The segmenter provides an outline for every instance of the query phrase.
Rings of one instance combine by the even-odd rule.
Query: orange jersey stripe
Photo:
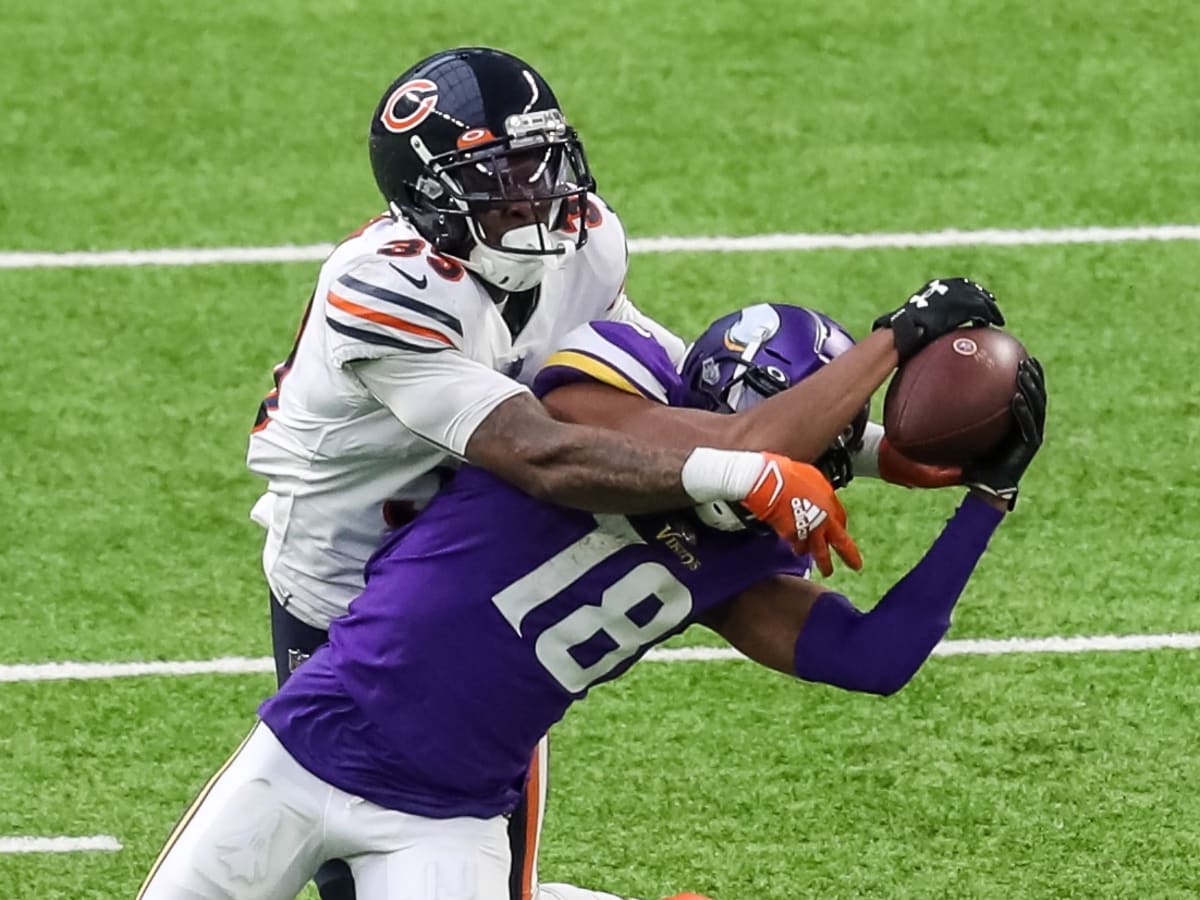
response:
[[[525,792],[526,810],[526,829],[521,884],[521,900],[533,900],[534,888],[534,869],[538,852],[541,782],[544,774],[541,770],[540,760],[541,748],[540,744],[535,748]]]
[[[435,330],[414,324],[393,316],[362,306],[344,298],[331,291],[328,295],[328,301],[337,308],[345,312],[360,318],[443,343],[448,346],[454,346],[450,338]]]

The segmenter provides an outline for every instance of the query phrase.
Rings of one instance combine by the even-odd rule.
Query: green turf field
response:
[[[354,0],[99,4],[9,0],[0,21],[0,252],[331,243],[379,210],[363,140],[378,93],[409,63],[443,45],[493,43],[526,56],[549,79],[583,136],[602,191],[635,237],[1185,224],[1200,222],[1200,6],[1139,0],[803,2],[448,3],[426,10]],[[795,684],[741,662],[648,664],[598,692],[558,727],[541,874],[647,899],[689,889],[723,900],[823,898],[1180,898],[1200,896],[1197,651],[936,658],[902,694],[884,701]],[[257,528],[246,517],[260,486],[242,469],[246,436],[273,363],[285,355],[318,266],[310,264],[0,270],[0,631],[0,664],[264,657],[269,647]],[[1046,364],[1051,392],[1050,439],[957,613],[952,638],[1200,632],[1195,534],[1200,530],[1200,405],[1195,388],[1200,258],[1194,241],[901,250],[634,255],[628,287],[641,306],[685,335],[749,300],[780,299],[820,306],[858,333],[932,275],[967,273],[993,287],[1015,331]],[[0,854],[0,897],[131,898],[176,817],[248,728],[272,681],[263,674],[0,684],[0,837],[113,834],[120,853]],[[866,606],[919,556],[957,499],[856,482],[844,496],[868,568],[834,581]]]

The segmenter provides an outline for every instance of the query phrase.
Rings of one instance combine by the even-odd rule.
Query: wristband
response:
[[[710,448],[697,448],[689,455],[681,471],[681,479],[684,490],[697,504],[722,500],[727,501],[741,501],[751,493],[765,465],[764,455],[756,452],[719,450]]]
[[[862,446],[850,454],[852,472],[855,477],[862,476],[874,478],[880,478],[879,454],[880,444],[884,436],[884,430],[882,426],[874,422],[868,421],[865,427],[862,438]]]

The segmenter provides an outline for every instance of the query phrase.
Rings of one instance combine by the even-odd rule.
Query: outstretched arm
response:
[[[831,486],[814,467],[769,453],[720,450],[709,447],[653,446],[608,429],[560,423],[550,416],[529,390],[453,349],[354,361],[350,367],[364,387],[415,434],[457,456],[489,470],[529,494],[551,502],[598,512],[638,513],[676,509],[720,500],[738,502],[801,552],[812,552],[830,572],[829,547],[833,547],[855,569],[862,563],[845,529],[846,515]],[[807,511],[803,518],[793,513],[794,505]]]
[[[867,613],[859,612],[846,597],[800,578],[779,576],[769,579],[713,611],[700,621],[724,636],[739,650],[762,664],[806,680],[826,683],[856,691],[890,695],[905,685],[917,671],[948,629],[952,611],[998,523],[1015,503],[1019,483],[1043,442],[1047,401],[1044,373],[1039,362],[1031,358],[1020,363],[1016,392],[1010,405],[1015,424],[994,454],[967,468],[972,490],[922,559]]]
[[[749,410],[732,416],[698,410],[666,406],[595,383],[577,383],[558,388],[543,400],[557,420],[609,428],[661,447],[689,448],[699,445],[735,450],[769,450],[796,459],[812,461],[825,451],[897,365],[897,356],[889,331],[877,331],[798,384],[766,400]]]
[[[860,612],[846,597],[805,579],[782,575],[770,578],[713,611],[701,622],[719,633],[741,652],[765,666],[805,680],[829,684],[854,691],[888,695],[900,690],[911,679],[947,631],[952,611],[991,536],[1004,514],[1005,504],[984,494],[971,492],[921,561],[886,593],[870,612]]]
[[[641,513],[684,507],[694,502],[683,485],[682,470],[693,445],[657,445],[614,430],[556,421],[532,395],[526,392],[504,401],[475,429],[465,448],[466,459],[489,470],[535,497],[595,512]]]
[[[527,393],[505,400],[475,431],[466,448],[466,457],[540,499],[597,512],[650,512],[719,500],[735,500],[791,544],[797,553],[811,552],[824,574],[832,574],[830,547],[852,568],[861,569],[862,559],[845,529],[846,514],[831,485],[816,468],[772,454],[696,448],[690,452],[644,446],[616,430],[558,423]]]
[[[637,398],[604,400],[596,385],[576,385],[563,388],[546,404],[561,421],[580,422],[616,429],[662,446],[710,446],[728,449],[759,450],[768,449],[798,460],[815,460],[829,447],[896,366],[939,336],[965,324],[1002,325],[1004,321],[989,291],[962,277],[930,281],[897,310],[879,317],[871,335],[798,384],[735,416],[721,416],[694,410],[638,408]]]
[[[894,364],[894,350],[889,352],[884,334],[878,331],[805,380],[742,413],[727,415],[695,409],[663,406],[636,395],[615,391],[602,383],[580,382],[560,387],[543,399],[547,408],[559,421],[605,427],[662,446],[689,447],[699,445],[738,450],[766,450],[811,463],[821,456],[887,376]],[[918,464],[890,448],[879,425],[868,422],[863,447],[852,456],[853,474],[879,478],[891,483],[922,488],[946,487],[962,483],[962,469]]]

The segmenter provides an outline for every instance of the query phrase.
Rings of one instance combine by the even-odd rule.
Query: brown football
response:
[[[893,377],[884,401],[884,428],[890,444],[910,459],[934,465],[963,465],[986,454],[1000,443],[1012,425],[1010,403],[1015,393],[1018,364],[1029,355],[1021,343],[1007,332],[994,328],[962,328],[936,339],[908,360]]]

